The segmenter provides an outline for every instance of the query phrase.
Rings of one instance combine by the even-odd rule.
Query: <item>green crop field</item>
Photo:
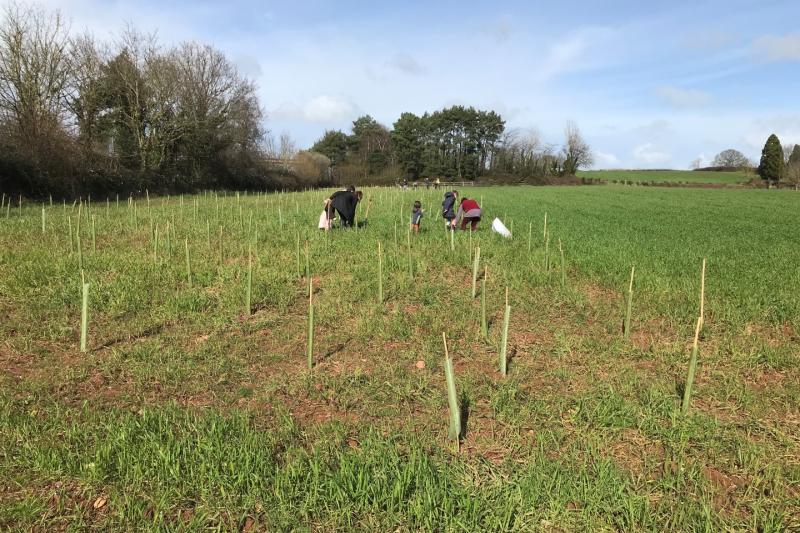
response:
[[[638,182],[706,184],[718,184],[735,185],[748,182],[754,177],[742,171],[721,172],[709,171],[684,171],[676,170],[654,171],[632,170],[594,170],[577,172],[579,177],[594,178],[608,181],[626,182],[624,181]]]
[[[216,194],[61,205],[5,204],[0,220],[0,530],[205,530],[430,531],[739,530],[782,531],[800,528],[800,229],[800,194],[792,191],[588,187],[485,187],[461,192],[482,202],[486,215],[477,233],[445,233],[438,213],[441,191],[366,189],[358,230],[318,231],[315,224],[328,191],[282,194]],[[420,235],[408,233],[411,204],[419,198],[426,210]],[[506,241],[488,229],[494,216],[513,228],[514,238]],[[696,373],[686,396],[687,373],[694,343],[698,347]],[[454,390],[447,391],[443,332],[447,338]],[[703,258],[706,262],[702,327],[697,335]],[[506,352],[507,376],[500,372],[500,353]],[[630,329],[622,332],[630,296]],[[482,333],[482,302],[489,331]]]

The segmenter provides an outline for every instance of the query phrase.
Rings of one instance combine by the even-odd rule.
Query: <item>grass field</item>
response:
[[[654,171],[628,170],[594,170],[592,171],[579,171],[577,176],[582,177],[606,180],[610,182],[616,181],[621,182],[629,181],[634,182],[677,183],[700,184],[719,184],[734,185],[749,182],[753,177],[741,171],[724,172],[704,171],[684,171],[676,170]]]
[[[369,222],[360,230],[319,232],[316,223],[326,192],[260,195],[206,195],[68,206],[14,205],[0,214],[0,529],[19,530],[357,530],[381,531],[786,530],[800,527],[800,227],[795,222],[800,194],[791,191],[590,187],[500,187],[461,191],[482,200],[486,218],[476,234],[454,233],[454,251],[437,215],[441,192],[366,189],[360,216]],[[702,258],[707,258],[705,314],[691,408],[682,416],[680,404],[699,307]],[[461,415],[460,444],[449,439],[442,331],[447,333]],[[478,246],[487,277],[488,340],[480,332],[481,293],[471,298],[473,258]],[[509,291],[508,377],[497,371],[506,287]],[[313,370],[306,369],[308,303],[306,263],[314,284]],[[82,267],[89,290],[87,352],[80,352]],[[629,340],[621,331],[631,264],[636,266]],[[406,233],[412,202],[420,198],[427,212],[420,235]],[[514,227],[515,239],[505,241],[487,229],[495,215]],[[248,249],[252,250],[251,305],[247,310]],[[378,241],[381,245],[382,303],[378,298]]]

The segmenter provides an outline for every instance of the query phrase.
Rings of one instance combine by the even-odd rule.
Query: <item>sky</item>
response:
[[[756,161],[769,133],[776,133],[784,144],[800,142],[800,1],[749,1],[730,0],[651,2],[621,0],[556,2],[502,1],[471,3],[463,1],[368,1],[175,0],[44,0],[38,4],[62,11],[74,33],[89,31],[99,40],[112,41],[127,24],[157,35],[165,46],[188,40],[208,43],[225,52],[242,73],[256,81],[268,129],[276,136],[287,131],[300,147],[308,147],[328,129],[349,130],[352,120],[366,113],[389,127],[405,110],[419,114],[457,104],[498,111],[506,121],[506,127],[524,135],[537,134],[545,144],[561,145],[565,123],[574,120],[595,153],[595,168],[687,168],[697,157],[709,165],[716,153],[734,147]]]

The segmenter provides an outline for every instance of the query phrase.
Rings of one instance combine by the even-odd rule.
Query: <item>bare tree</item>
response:
[[[800,163],[791,163],[786,166],[785,174],[786,172],[786,183],[793,185],[796,191],[800,186]]]
[[[122,144],[131,144],[132,153],[128,154],[136,160],[140,171],[145,172],[151,169],[151,155],[150,151],[152,143],[148,137],[154,132],[149,126],[150,112],[148,105],[152,100],[151,89],[148,85],[145,73],[149,63],[156,61],[158,46],[154,35],[146,35],[129,26],[123,33],[117,44],[118,53],[105,65],[107,89],[110,94],[114,115],[114,122],[112,142],[118,142]]]
[[[713,161],[712,165],[716,167],[743,168],[748,166],[749,162],[746,156],[739,151],[734,149],[727,149],[716,155]]]
[[[4,9],[4,21],[0,25],[0,119],[17,151],[37,167],[52,166],[55,154],[67,140],[62,128],[65,109],[63,103],[70,76],[68,56],[68,39],[67,28],[59,12],[48,13],[39,7],[11,4]]]
[[[698,157],[691,162],[689,168],[693,170],[696,170],[702,167],[702,158]]]
[[[795,146],[796,146],[795,143],[787,143],[782,146],[783,151],[784,155],[784,160],[788,163],[791,155],[794,150]]]
[[[271,131],[267,130],[263,133],[262,144],[261,149],[264,155],[269,158],[278,158],[278,147],[275,139]]]
[[[67,126],[77,137],[84,156],[88,157],[92,152],[101,151],[108,140],[103,138],[101,122],[103,111],[107,108],[102,87],[103,70],[106,59],[91,35],[85,34],[70,40],[69,50],[70,76],[65,101],[68,113]]]
[[[591,166],[594,161],[592,152],[590,147],[581,134],[575,122],[569,121],[565,128],[565,145],[562,149],[563,163],[563,173],[567,175],[573,175],[582,167]]]
[[[279,146],[278,157],[282,159],[287,160],[293,158],[298,152],[295,141],[291,137],[289,133],[285,131],[281,133],[279,140]]]

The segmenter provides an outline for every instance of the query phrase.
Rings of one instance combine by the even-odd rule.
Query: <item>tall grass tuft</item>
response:
[[[89,299],[89,284],[84,282],[82,284],[82,295],[81,318],[81,328],[80,347],[80,351],[85,353],[87,351],[88,331],[88,321]]]
[[[530,252],[532,248],[532,222],[529,222],[529,228],[528,241],[527,246],[528,252]]]
[[[310,279],[311,275],[310,274],[310,260],[309,247],[309,243],[307,240],[305,243],[305,275],[306,279]]]
[[[46,234],[46,212],[44,204],[41,209],[41,226],[42,234]]]
[[[156,224],[154,229],[153,238],[153,257],[154,263],[158,264],[158,249],[159,235],[159,231],[158,224]]]
[[[561,289],[566,288],[566,284],[567,280],[566,275],[566,270],[564,253],[561,240],[559,237],[558,244],[560,256],[561,283]]]
[[[166,241],[167,255],[168,259],[171,259],[171,226],[169,222],[167,222],[166,227]]]
[[[82,246],[80,234],[79,229],[76,233],[76,245],[78,256],[78,261],[79,269],[83,271],[83,261]]]
[[[544,217],[543,236],[543,241],[546,241],[547,239],[547,212],[545,212]]]
[[[459,448],[460,447],[461,427],[461,415],[459,407],[452,361],[449,355],[447,343],[446,335],[443,331],[443,339],[445,355],[445,362],[444,364],[447,390],[450,417],[449,430],[449,438],[454,440]]]
[[[407,249],[408,263],[409,277],[413,279],[414,275],[414,270],[412,253],[411,242],[411,231],[409,226],[407,230]]]
[[[549,233],[545,233],[545,247],[544,268],[545,272],[549,274],[550,268],[550,264],[549,244],[550,238]]]
[[[299,232],[296,232],[295,248],[296,264],[296,273],[298,280],[302,277],[301,271],[300,246],[300,239]]]
[[[480,261],[480,247],[478,246],[475,250],[472,273],[472,286],[471,284],[472,292],[472,298],[474,299],[477,294],[477,280],[478,272]]]
[[[635,266],[632,266],[631,270],[626,306],[626,313],[624,323],[624,330],[623,332],[625,340],[629,339],[630,335],[631,325],[632,303],[633,291],[634,278],[635,272]]]
[[[689,408],[697,363],[699,336],[703,321],[702,317],[698,317],[695,330],[692,352],[689,364],[683,397],[682,406],[681,410],[682,414],[686,414]]]
[[[92,248],[93,252],[97,252],[96,239],[96,218],[94,214],[93,214],[91,218],[91,228],[92,244]]]
[[[74,242],[74,235],[72,229],[72,220],[71,216],[67,216],[68,228],[69,238],[70,250],[70,254],[74,253],[75,249]]]

